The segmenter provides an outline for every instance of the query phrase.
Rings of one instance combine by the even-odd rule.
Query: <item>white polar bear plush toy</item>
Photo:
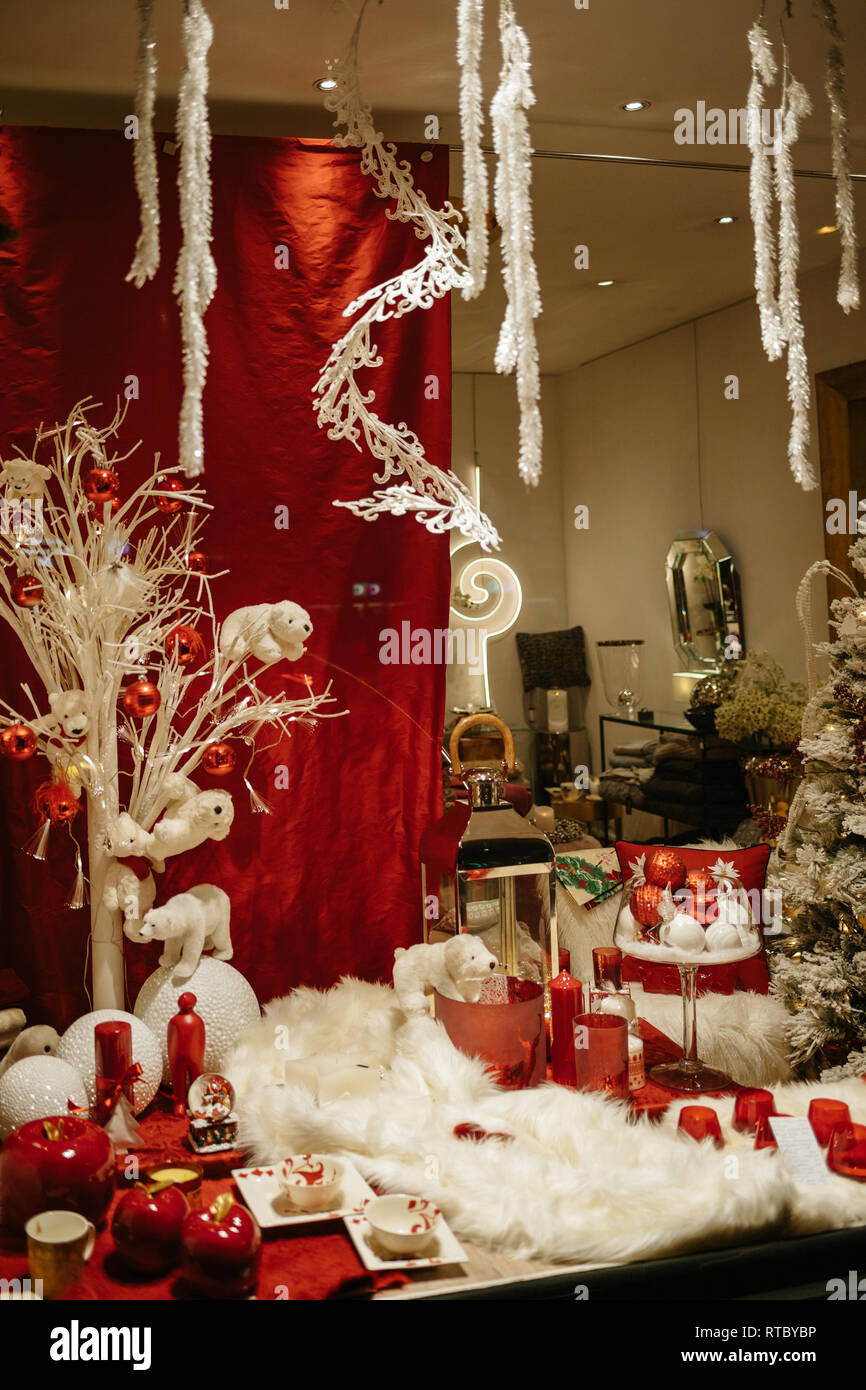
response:
[[[131,939],[137,941],[143,939],[138,934],[142,918],[153,905],[156,895],[155,881],[147,857],[153,838],[127,812],[123,812],[110,823],[106,839],[107,848],[114,857],[107,870],[103,890],[103,905],[110,911],[120,910],[124,917],[124,933]]]
[[[295,602],[287,600],[275,604],[261,604],[237,609],[228,616],[222,626],[219,639],[219,650],[232,660],[241,661],[251,655],[268,666],[284,658],[295,662],[305,653],[304,643],[314,630],[309,614]]]
[[[224,791],[201,791],[171,808],[174,813],[155,823],[151,838],[152,842],[147,852],[157,872],[164,872],[165,859],[197,847],[207,839],[222,841],[228,836],[234,817],[234,810],[231,795]]]
[[[138,939],[144,941],[156,939],[166,942],[165,949],[159,959],[160,967],[173,967],[175,976],[184,979],[190,977],[196,969],[203,951],[213,948],[214,958],[226,961],[232,958],[233,952],[230,934],[230,900],[224,891],[212,884],[202,884],[171,897],[163,906],[149,909],[142,922]]]
[[[47,721],[52,727],[60,726],[60,736],[47,739],[46,753],[49,760],[63,779],[67,781],[76,796],[80,798],[82,787],[81,767],[70,752],[70,748],[83,748],[91,724],[84,693],[76,688],[66,691],[50,693],[48,697],[50,712]]]
[[[0,474],[0,487],[3,487],[5,498],[10,501],[28,499],[44,497],[46,481],[51,477],[51,470],[30,460],[17,459],[3,462]]]
[[[416,945],[407,949],[397,947],[392,977],[398,1003],[402,1011],[409,1015],[428,1012],[428,995],[435,991],[448,998],[466,1002],[478,1002],[483,982],[498,967],[498,961],[481,941],[469,934],[459,934],[443,942]]]

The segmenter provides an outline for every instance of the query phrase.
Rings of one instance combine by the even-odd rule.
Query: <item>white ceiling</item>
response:
[[[742,173],[534,159],[536,241],[544,309],[538,328],[543,371],[557,372],[749,295],[752,275],[747,177]],[[593,0],[581,11],[570,0],[515,0],[532,45],[536,103],[532,120],[535,149],[744,164],[748,151],[732,146],[679,146],[673,141],[674,111],[701,101],[724,109],[743,106],[748,82],[746,33],[757,9],[755,0]],[[135,0],[2,0],[0,7],[0,102],[6,123],[119,127],[130,108],[136,45]],[[211,113],[215,131],[328,136],[331,124],[311,84],[344,48],[353,20],[341,0],[290,0],[287,11],[266,0],[209,0],[215,35],[211,58]],[[381,127],[392,138],[424,140],[423,116],[438,115],[442,141],[458,142],[455,0],[370,0],[361,47],[364,85]],[[829,121],[822,79],[824,41],[807,0],[794,0],[794,18],[787,26],[793,70],[808,87],[815,108],[795,157],[798,167],[829,170]],[[454,365],[457,370],[490,370],[502,301],[495,253],[493,278],[483,300],[468,306],[454,296]],[[846,35],[854,170],[866,174],[866,4],[861,0],[836,0]],[[815,235],[817,226],[834,221],[832,182],[800,178],[798,188],[805,272],[838,256],[838,237]],[[179,73],[179,0],[156,0],[160,70],[160,123],[169,126]],[[492,95],[498,66],[495,0],[489,0],[486,94]],[[573,269],[573,247],[580,242],[590,246],[590,271]],[[650,109],[635,116],[621,112],[620,103],[635,97],[651,101]],[[767,0],[768,30],[775,35],[784,0]],[[860,225],[866,224],[866,183],[855,191]],[[452,189],[460,193],[460,157],[452,155]],[[719,228],[712,219],[728,211],[741,220]],[[597,288],[603,278],[615,279],[613,288]]]

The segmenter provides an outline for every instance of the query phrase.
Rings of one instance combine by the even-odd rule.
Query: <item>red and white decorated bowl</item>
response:
[[[283,1161],[277,1171],[278,1180],[282,1191],[295,1206],[311,1212],[323,1211],[336,1204],[343,1176],[342,1166],[335,1160],[318,1154],[292,1155]]]
[[[413,1255],[422,1251],[433,1239],[440,1216],[440,1210],[430,1201],[406,1195],[392,1194],[372,1199],[365,1205],[364,1214],[376,1238],[384,1248],[398,1255]]]

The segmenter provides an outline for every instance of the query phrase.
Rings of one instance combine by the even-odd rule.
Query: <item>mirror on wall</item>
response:
[[[725,658],[742,655],[746,651],[739,578],[733,557],[715,532],[699,530],[680,533],[670,546],[666,561],[666,575],[674,644],[684,666],[691,671],[716,669]]]

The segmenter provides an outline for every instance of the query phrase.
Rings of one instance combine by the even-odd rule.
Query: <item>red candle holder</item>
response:
[[[678,1121],[678,1131],[699,1143],[710,1138],[718,1149],[724,1146],[718,1115],[710,1106],[690,1105],[681,1109]]]
[[[773,1110],[760,1118],[755,1130],[755,1140],[754,1145],[755,1149],[776,1148],[777,1144],[770,1122],[771,1117],[782,1118],[791,1117],[786,1115],[779,1115]]]
[[[776,1113],[773,1094],[767,1090],[759,1088],[744,1088],[736,1094],[732,1125],[738,1132],[745,1133],[754,1132],[762,1119]]]
[[[825,1148],[829,1145],[834,1129],[841,1126],[850,1126],[851,1118],[848,1106],[843,1102],[827,1098],[815,1098],[810,1104],[808,1114],[809,1121],[820,1145]]]
[[[627,1099],[629,1094],[628,1083],[628,1029],[625,1019],[615,1015],[599,1013],[581,1013],[574,1018],[574,1046],[576,1085],[578,1089],[602,1091],[614,1098]]]
[[[622,951],[616,947],[596,947],[592,950],[594,983],[597,988],[603,988],[605,984],[618,991],[622,984]]]
[[[830,1137],[827,1161],[828,1165],[835,1173],[866,1183],[866,1125],[852,1123],[835,1129]]]
[[[481,999],[475,1003],[453,1000],[435,992],[436,1017],[443,1024],[453,1045],[467,1054],[478,1056],[488,1063],[498,1085],[506,1089],[519,1089],[539,1085],[546,1077],[546,1034],[544,1014],[544,991],[540,985],[513,977],[492,976],[486,983]],[[501,996],[496,995],[495,986],[503,985]]]

